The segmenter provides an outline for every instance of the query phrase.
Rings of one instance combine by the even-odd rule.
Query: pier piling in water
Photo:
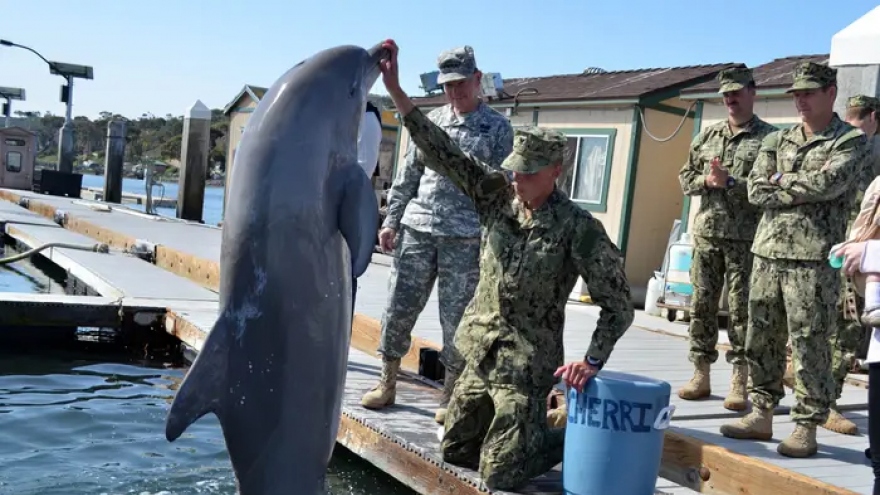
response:
[[[105,157],[105,164],[103,198],[105,202],[116,203],[122,203],[123,166],[125,149],[126,125],[125,121],[117,120],[108,122],[107,130],[107,139]]]
[[[203,222],[203,207],[209,152],[211,117],[211,110],[198,99],[186,112],[184,121],[183,136],[181,151],[181,168],[179,176],[179,184],[177,208],[177,217],[182,219]]]

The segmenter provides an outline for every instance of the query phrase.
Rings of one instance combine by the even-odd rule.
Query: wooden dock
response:
[[[162,196],[161,194],[152,194],[152,202],[153,206],[159,208],[177,208],[177,197]],[[146,205],[146,193],[134,193],[122,191],[122,204],[131,204]],[[81,198],[93,201],[102,201],[104,193],[102,188],[94,187],[83,187],[81,191]]]
[[[40,195],[24,191],[0,190],[0,219],[8,235],[27,245],[48,242],[103,242],[115,249],[106,254],[52,248],[48,257],[106,298],[123,298],[122,307],[165,307],[165,329],[197,351],[217,316],[216,291],[219,280],[220,228],[169,219],[163,220],[65,198]],[[873,474],[864,456],[867,394],[864,388],[847,383],[840,405],[862,430],[858,436],[845,436],[819,429],[820,454],[811,459],[790,459],[779,456],[774,447],[794,429],[787,415],[794,398],[789,394],[777,411],[774,440],[766,442],[738,441],[724,438],[717,432],[720,425],[739,415],[721,407],[732,368],[721,358],[712,371],[713,395],[709,400],[690,402],[670,397],[677,409],[665,438],[663,463],[657,489],[661,493],[772,494],[788,493],[835,494],[871,493]],[[440,395],[435,383],[416,376],[419,347],[438,347],[441,337],[435,292],[417,323],[413,346],[402,366],[409,372],[399,385],[397,405],[383,411],[368,411],[359,405],[360,396],[377,381],[380,362],[373,354],[378,340],[378,321],[386,301],[387,259],[379,255],[360,281],[344,410],[338,442],[422,494],[485,493],[476,473],[444,464],[439,458],[433,413]],[[664,380],[676,390],[691,377],[683,326],[640,314],[635,324],[620,341],[607,367]],[[567,359],[580,359],[587,348],[599,309],[581,304],[568,305],[565,339]],[[558,469],[538,479],[522,493],[551,494],[562,492]]]

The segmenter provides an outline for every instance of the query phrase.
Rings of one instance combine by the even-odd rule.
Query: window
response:
[[[6,170],[10,172],[20,172],[22,168],[22,153],[15,151],[8,151],[6,154]]]
[[[563,159],[563,169],[556,185],[580,206],[591,211],[605,213],[616,129],[559,129],[567,135],[568,140]]]
[[[5,144],[8,146],[18,147],[22,147],[26,146],[26,143],[24,139],[8,138],[5,139]]]

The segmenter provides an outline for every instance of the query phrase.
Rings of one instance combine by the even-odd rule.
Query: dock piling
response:
[[[105,157],[104,185],[103,194],[104,201],[118,204],[122,202],[123,165],[125,149],[126,122],[119,120],[108,121],[107,132],[107,139]]]
[[[206,182],[210,138],[211,110],[198,99],[187,111],[185,115],[181,153],[181,169],[179,179],[177,210],[177,217],[182,219],[203,222],[203,205]]]

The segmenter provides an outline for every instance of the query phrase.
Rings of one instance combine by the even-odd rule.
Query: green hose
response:
[[[5,258],[0,258],[0,265],[4,265],[13,263],[30,257],[46,249],[55,247],[60,248],[105,253],[109,253],[109,245],[102,243],[91,245],[71,244],[59,242],[51,242],[39,246],[30,250]]]

